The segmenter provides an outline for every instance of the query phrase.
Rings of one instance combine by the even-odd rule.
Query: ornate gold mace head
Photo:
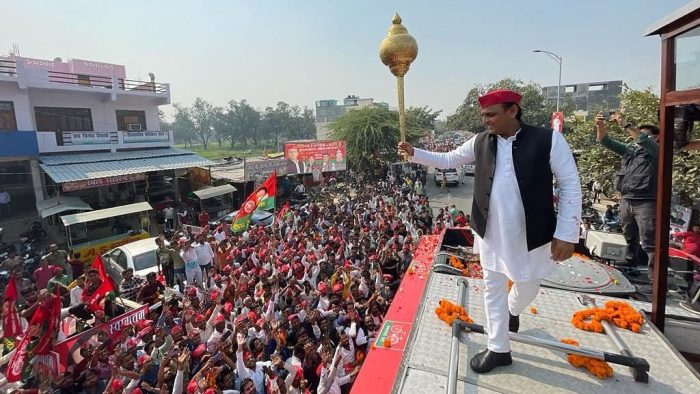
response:
[[[416,59],[418,52],[418,46],[416,41],[408,32],[406,28],[402,25],[400,16],[396,13],[393,18],[392,25],[389,29],[386,38],[380,43],[380,58],[383,64],[389,67],[392,74],[397,77],[403,77],[409,69],[411,63]]]

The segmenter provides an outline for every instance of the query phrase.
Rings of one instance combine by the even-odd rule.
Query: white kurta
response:
[[[514,281],[526,281],[544,278],[551,273],[554,263],[551,258],[551,243],[527,252],[525,213],[513,165],[512,146],[517,137],[517,133],[514,137],[505,138],[498,136],[495,172],[491,192],[486,230],[484,239],[475,234],[475,249],[479,252],[483,268],[504,274]],[[570,149],[561,133],[553,131],[550,155],[550,166],[561,192],[558,208],[557,223],[554,238],[573,243],[578,242],[581,207],[581,189],[577,169]],[[416,149],[411,161],[440,168],[454,168],[475,161],[475,136],[453,151],[445,153],[430,152]]]

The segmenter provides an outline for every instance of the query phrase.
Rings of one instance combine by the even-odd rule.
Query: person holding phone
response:
[[[624,115],[618,111],[610,115],[610,121],[616,123],[630,134],[632,142],[627,144],[616,141],[608,135],[606,121],[604,115],[600,113],[596,116],[595,125],[597,139],[602,146],[612,151],[621,157],[621,164],[620,169],[615,175],[614,184],[615,188],[621,195],[619,210],[620,223],[627,245],[627,252],[625,258],[629,266],[638,266],[638,256],[646,254],[648,269],[647,273],[650,284],[652,278],[655,243],[655,224],[657,185],[657,169],[658,147],[656,140],[659,134],[658,127],[647,124],[637,127],[624,119]],[[651,294],[651,286],[637,286],[638,291],[645,294]]]

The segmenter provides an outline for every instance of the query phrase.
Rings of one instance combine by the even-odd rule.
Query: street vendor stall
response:
[[[151,205],[146,202],[137,203],[70,215],[60,216],[66,229],[68,248],[79,254],[79,259],[84,262],[92,261],[94,257],[118,246],[149,237],[148,231],[140,228],[135,230],[123,220],[124,216],[143,213],[152,209]],[[88,223],[104,222],[100,228],[89,228]],[[84,242],[76,244],[72,242],[77,239]],[[108,220],[112,218],[118,218],[113,222]],[[103,225],[106,220],[107,226]]]

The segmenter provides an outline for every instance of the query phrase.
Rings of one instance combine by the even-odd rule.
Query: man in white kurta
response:
[[[561,261],[570,257],[574,246],[578,241],[581,204],[581,191],[578,172],[569,147],[561,133],[552,131],[552,137],[549,163],[553,174],[561,191],[553,242],[528,251],[526,236],[526,218],[513,160],[513,143],[517,140],[520,130],[518,117],[521,112],[519,105],[515,105],[516,109],[503,107],[502,102],[482,101],[482,117],[489,133],[497,134],[496,163],[489,199],[487,224],[484,237],[475,234],[475,249],[479,252],[484,274],[486,315],[488,331],[488,351],[480,353],[471,361],[472,369],[478,372],[487,372],[496,367],[511,364],[509,330],[518,332],[519,316],[537,295],[541,279],[551,274],[555,261]],[[412,148],[408,143],[399,143],[399,150],[409,154],[413,162],[440,168],[455,168],[460,165],[473,162],[476,158],[474,137],[453,151],[445,153],[430,152]],[[519,96],[506,96],[519,104]],[[508,279],[515,283],[508,293]]]

